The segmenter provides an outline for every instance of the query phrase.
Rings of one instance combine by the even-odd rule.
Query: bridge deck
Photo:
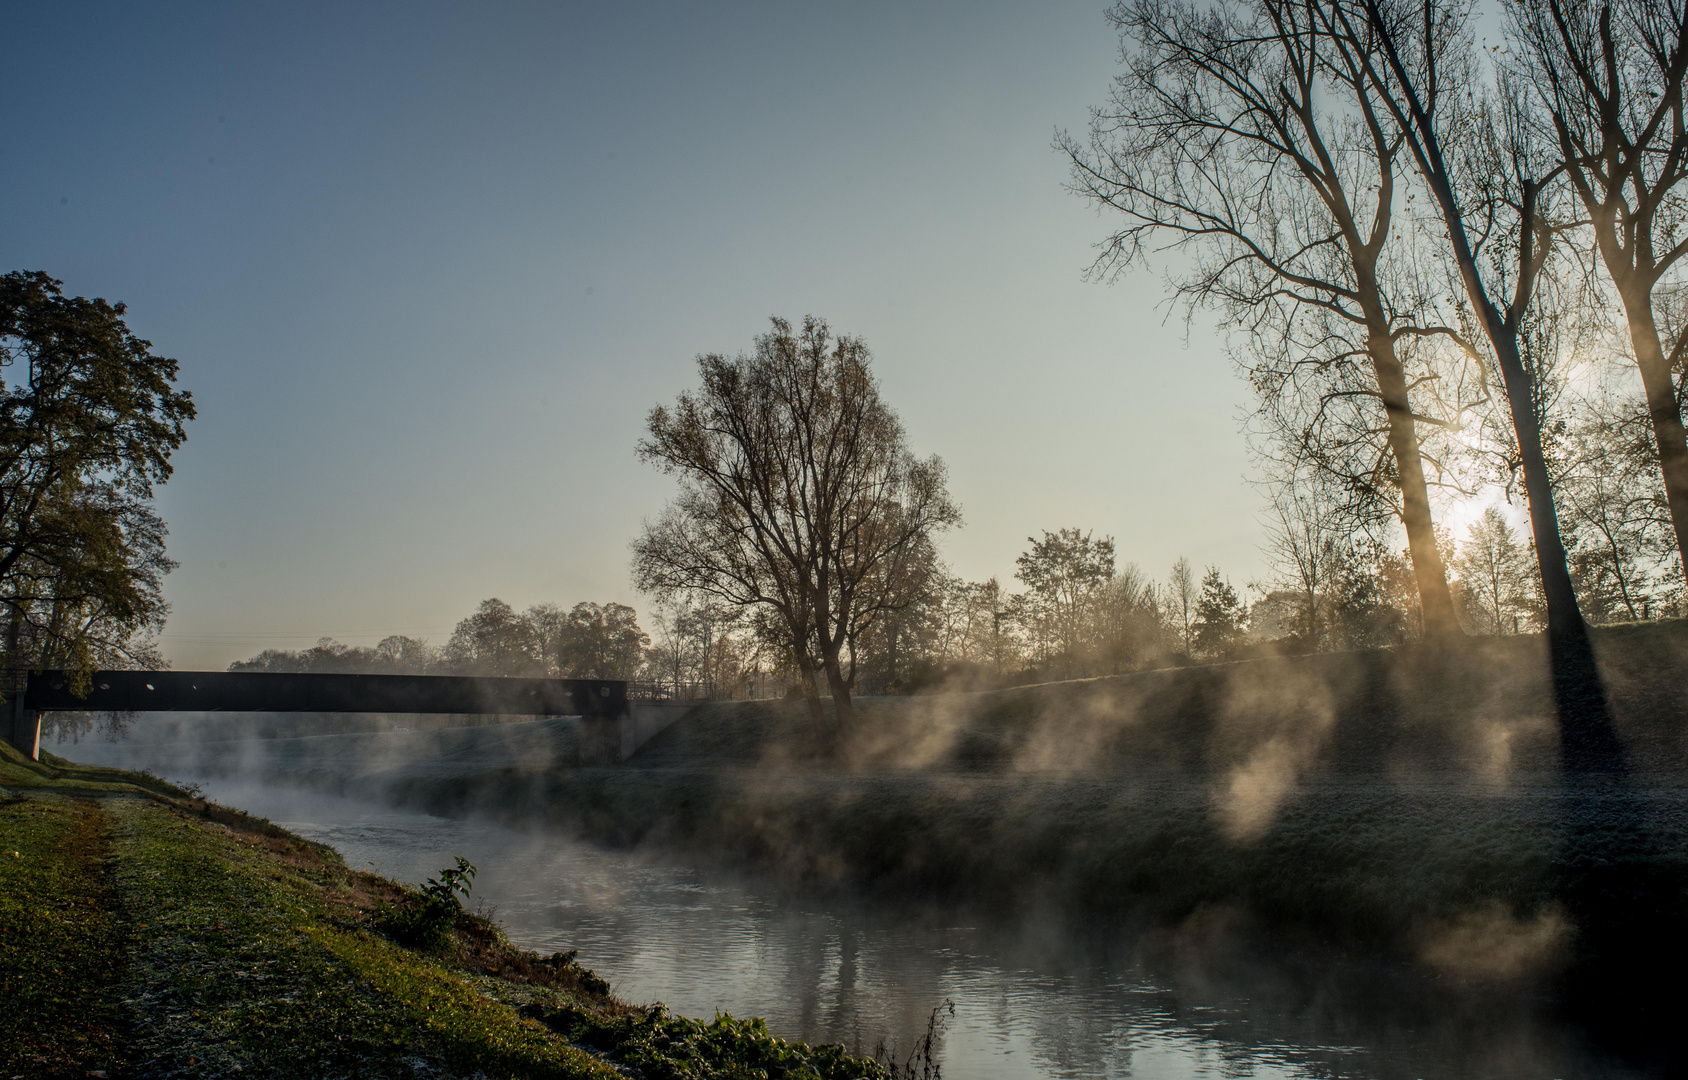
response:
[[[84,699],[75,697],[65,672],[31,673],[24,698],[24,708],[40,711],[190,711],[426,713],[613,716],[626,712],[626,684],[619,681],[489,677],[242,672],[102,671],[93,673],[91,690]]]
[[[10,741],[29,757],[37,756],[39,715],[43,711],[113,711],[435,713],[490,715],[574,715],[608,721],[628,714],[627,683],[613,680],[350,674],[144,671],[96,671],[86,697],[74,697],[71,680],[63,671],[30,672],[21,700],[12,694],[0,713]]]

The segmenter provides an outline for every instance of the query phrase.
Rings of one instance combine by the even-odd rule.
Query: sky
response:
[[[0,2],[0,270],[45,269],[71,293],[127,302],[130,327],[176,360],[199,411],[157,502],[171,529],[164,656],[180,669],[218,669],[267,647],[301,648],[324,636],[366,645],[395,632],[442,642],[479,601],[649,603],[630,588],[628,544],[674,489],[633,453],[649,411],[695,385],[698,354],[747,350],[772,316],[816,315],[868,343],[883,390],[918,453],[942,456],[965,522],[939,545],[956,574],[1010,579],[1029,535],[1072,525],[1115,537],[1120,558],[1161,579],[1178,556],[1221,567],[1239,586],[1262,576],[1260,509],[1238,420],[1247,397],[1212,316],[1186,324],[1152,266],[1110,284],[1085,278],[1096,244],[1117,225],[1065,191],[1066,166],[1051,144],[1057,129],[1082,130],[1116,70],[1117,44],[1099,1],[1027,4],[35,4]]]

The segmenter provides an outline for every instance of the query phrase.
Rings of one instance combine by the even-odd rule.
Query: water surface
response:
[[[626,1000],[662,1003],[684,1015],[762,1016],[776,1035],[872,1051],[883,1043],[905,1054],[940,1004],[953,1002],[953,1020],[945,1014],[940,1046],[945,1077],[964,1078],[1499,1077],[1624,1076],[1624,1072],[1587,1055],[1573,1036],[1547,1021],[1526,991],[1441,987],[1403,972],[1326,958],[1313,961],[1286,944],[1281,955],[1156,948],[1149,955],[1126,929],[1063,928],[1041,920],[1011,922],[812,897],[647,854],[609,851],[553,833],[519,831],[485,821],[441,819],[348,800],[212,781],[206,793],[337,848],[350,864],[416,883],[463,855],[479,866],[473,902],[490,909],[516,944],[545,953],[573,949]]]

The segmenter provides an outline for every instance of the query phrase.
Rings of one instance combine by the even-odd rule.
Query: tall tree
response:
[[[1088,144],[1063,136],[1057,143],[1071,160],[1074,192],[1127,218],[1127,226],[1104,242],[1095,269],[1116,274],[1163,237],[1190,259],[1170,280],[1176,293],[1191,304],[1217,304],[1249,337],[1258,360],[1251,375],[1272,413],[1285,395],[1315,402],[1280,427],[1306,457],[1342,472],[1373,499],[1387,486],[1408,538],[1428,636],[1459,634],[1434,530],[1419,425],[1447,426],[1425,399],[1437,379],[1405,364],[1412,338],[1443,332],[1424,322],[1410,255],[1402,256],[1397,223],[1402,139],[1387,123],[1366,72],[1370,42],[1333,35],[1323,0],[1197,3],[1193,0],[1121,0],[1108,16],[1121,31],[1124,66],[1107,107],[1094,111]],[[1323,442],[1333,412],[1357,408],[1337,452]],[[1358,467],[1346,463],[1360,446],[1380,439],[1391,461]]]
[[[1326,597],[1344,571],[1347,538],[1328,476],[1317,472],[1294,470],[1273,482],[1271,512],[1267,521],[1265,551],[1279,580],[1295,597],[1298,609],[1293,620],[1293,633],[1315,650],[1324,644],[1328,620],[1323,617]]]
[[[44,273],[19,271],[0,276],[0,604],[4,610],[3,645],[9,667],[64,663],[85,674],[97,663],[159,663],[147,642],[166,614],[161,579],[174,565],[164,555],[165,525],[149,505],[154,487],[169,480],[172,455],[185,438],[185,423],[195,415],[190,393],[174,388],[179,366],[127,329],[124,304],[63,295],[61,283]]]
[[[1199,653],[1210,658],[1220,658],[1235,644],[1241,634],[1246,616],[1246,610],[1234,588],[1216,567],[1209,566],[1202,579],[1200,596],[1197,603],[1193,643]]]
[[[1186,656],[1192,653],[1192,628],[1195,606],[1199,596],[1199,584],[1189,560],[1181,555],[1174,563],[1169,578],[1169,606],[1181,629],[1182,646]]]
[[[1547,617],[1555,691],[1565,755],[1574,768],[1603,772],[1623,768],[1603,685],[1577,599],[1561,534],[1539,416],[1539,387],[1524,342],[1529,317],[1540,296],[1557,240],[1573,220],[1561,215],[1559,191],[1553,183],[1564,170],[1531,133],[1523,89],[1505,76],[1491,83],[1476,60],[1469,24],[1473,16],[1472,0],[1363,0],[1363,10],[1341,0],[1332,6],[1342,35],[1363,54],[1369,79],[1393,130],[1405,141],[1445,234],[1448,254],[1478,337],[1500,371],[1524,480]]]
[[[539,675],[543,671],[534,627],[507,603],[497,598],[482,601],[475,613],[459,622],[445,648],[446,663],[465,672],[482,675],[519,677]]]
[[[866,346],[858,339],[832,335],[825,322],[810,316],[799,331],[777,317],[749,355],[698,357],[702,388],[651,412],[639,456],[680,480],[680,492],[632,545],[635,586],[664,600],[690,592],[772,612],[799,673],[817,730],[826,729],[815,677],[824,676],[844,728],[853,718],[846,649],[907,594],[905,568],[918,557],[923,540],[959,521],[940,458],[915,459],[900,421],[881,396]]]
[[[1030,614],[1038,628],[1044,659],[1054,659],[1068,667],[1082,667],[1090,644],[1095,603],[1114,576],[1115,548],[1113,537],[1095,538],[1092,532],[1066,527],[1053,533],[1043,530],[1042,539],[1027,538],[1032,547],[1016,558],[1017,576],[1029,589]]]
[[[1518,68],[1532,87],[1541,106],[1529,115],[1557,145],[1560,164],[1591,222],[1595,248],[1623,305],[1635,362],[1640,372],[1680,560],[1688,568],[1688,433],[1684,427],[1675,375],[1688,351],[1688,333],[1659,309],[1666,294],[1680,285],[1673,278],[1688,253],[1688,235],[1683,235],[1683,215],[1688,206],[1688,113],[1684,92],[1688,79],[1688,7],[1676,0],[1620,0],[1616,3],[1553,0],[1507,0],[1512,37],[1520,43]]]
[[[644,663],[651,638],[639,626],[635,609],[624,604],[583,602],[572,607],[564,624],[557,653],[558,672],[565,677],[579,678],[632,680]]]
[[[1471,526],[1455,560],[1455,567],[1459,575],[1459,592],[1464,600],[1466,613],[1477,633],[1496,636],[1518,632],[1520,621],[1528,615],[1531,607],[1529,554],[1504,516],[1495,507],[1488,507]]]
[[[1680,589],[1680,563],[1674,556],[1674,535],[1658,466],[1647,405],[1608,393],[1600,396],[1576,417],[1563,440],[1555,487],[1568,529],[1572,572],[1584,614],[1593,622],[1643,619],[1658,611],[1662,588],[1668,582]]]

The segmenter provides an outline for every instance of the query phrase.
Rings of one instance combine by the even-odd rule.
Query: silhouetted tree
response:
[[[1507,7],[1518,73],[1532,88],[1536,106],[1525,115],[1557,149],[1558,162],[1591,223],[1594,246],[1624,309],[1634,358],[1641,377],[1680,562],[1688,566],[1688,434],[1684,428],[1675,376],[1688,349],[1688,328],[1675,316],[1674,304],[1661,304],[1679,285],[1671,280],[1688,253],[1688,238],[1682,235],[1682,206],[1688,195],[1688,126],[1685,122],[1685,84],[1688,80],[1688,9],[1675,0],[1622,0],[1618,3],[1556,0],[1509,0]]]
[[[1375,41],[1333,34],[1329,5],[1320,0],[1258,0],[1251,4],[1186,0],[1121,0],[1108,15],[1121,33],[1124,67],[1106,107],[1093,111],[1089,142],[1057,140],[1072,162],[1072,191],[1127,218],[1127,226],[1104,242],[1094,270],[1114,275],[1141,257],[1149,245],[1168,244],[1186,253],[1169,278],[1176,293],[1191,304],[1215,304],[1250,338],[1249,373],[1273,436],[1287,440],[1292,457],[1338,474],[1361,516],[1375,515],[1382,504],[1400,516],[1408,536],[1428,634],[1459,634],[1445,573],[1435,543],[1419,425],[1449,426],[1438,377],[1415,359],[1431,353],[1410,348],[1415,338],[1444,332],[1430,317],[1412,250],[1398,239],[1403,140],[1388,125],[1367,72]]]
[[[1242,632],[1246,610],[1235,590],[1216,567],[1209,566],[1202,580],[1193,627],[1193,642],[1196,652],[1211,658],[1222,657],[1236,644]]]
[[[446,664],[463,673],[494,676],[533,676],[543,674],[537,638],[531,623],[501,599],[493,598],[482,602],[476,612],[458,623],[444,650]]]
[[[818,730],[826,729],[815,678],[824,675],[843,726],[853,718],[845,650],[898,602],[904,570],[927,537],[958,522],[960,513],[948,496],[941,459],[918,460],[909,452],[901,422],[880,397],[865,345],[857,338],[833,337],[825,323],[811,316],[799,331],[777,318],[750,355],[699,357],[700,390],[681,395],[674,407],[653,409],[639,455],[680,480],[680,493],[632,545],[635,586],[666,601],[690,592],[774,613],[782,646],[796,666]]]
[[[1644,402],[1626,401],[1613,395],[1603,395],[1573,421],[1561,442],[1555,489],[1568,535],[1572,572],[1584,614],[1593,623],[1642,619],[1677,609],[1666,598],[1680,596],[1681,574],[1669,509],[1656,458],[1655,439]]]
[[[1154,585],[1135,563],[1128,563],[1102,587],[1092,604],[1094,631],[1098,662],[1090,671],[1094,674],[1113,674],[1146,666],[1165,657],[1174,651],[1171,632]]]
[[[1296,600],[1289,631],[1311,649],[1322,648],[1328,638],[1330,594],[1346,568],[1349,557],[1350,536],[1333,493],[1330,478],[1319,473],[1295,471],[1272,484],[1272,506],[1266,525],[1265,551],[1278,581]]]
[[[1363,0],[1363,6],[1333,4],[1340,34],[1358,50],[1364,41],[1367,77],[1383,108],[1380,119],[1409,151],[1441,225],[1466,313],[1474,327],[1465,343],[1475,357],[1485,350],[1501,374],[1524,482],[1546,614],[1563,751],[1576,768],[1605,772],[1623,768],[1602,681],[1578,602],[1560,529],[1539,415],[1540,389],[1525,346],[1530,314],[1557,277],[1548,270],[1560,235],[1576,221],[1555,178],[1563,172],[1553,147],[1543,145],[1531,125],[1525,89],[1513,78],[1488,81],[1474,54],[1470,28],[1474,9],[1470,0]]]
[[[1533,571],[1528,551],[1519,541],[1511,526],[1496,508],[1490,507],[1471,525],[1454,561],[1458,576],[1458,590],[1471,631],[1489,636],[1517,633],[1532,611],[1530,580]]]
[[[651,638],[638,626],[636,609],[617,603],[600,604],[582,601],[573,607],[564,623],[557,654],[558,673],[564,677],[629,680],[634,679],[645,661]]]
[[[1096,601],[1114,575],[1115,553],[1113,537],[1094,538],[1093,532],[1064,527],[1054,533],[1043,531],[1042,538],[1028,538],[1031,548],[1016,558],[1017,576],[1028,588],[1026,611],[1036,637],[1040,661],[1058,660],[1065,668],[1082,668],[1085,659],[1082,654],[1091,646]]]
[[[1181,556],[1173,565],[1169,579],[1169,607],[1180,628],[1183,648],[1186,655],[1192,652],[1192,627],[1196,602],[1199,597],[1199,585],[1192,567],[1187,558]]]

